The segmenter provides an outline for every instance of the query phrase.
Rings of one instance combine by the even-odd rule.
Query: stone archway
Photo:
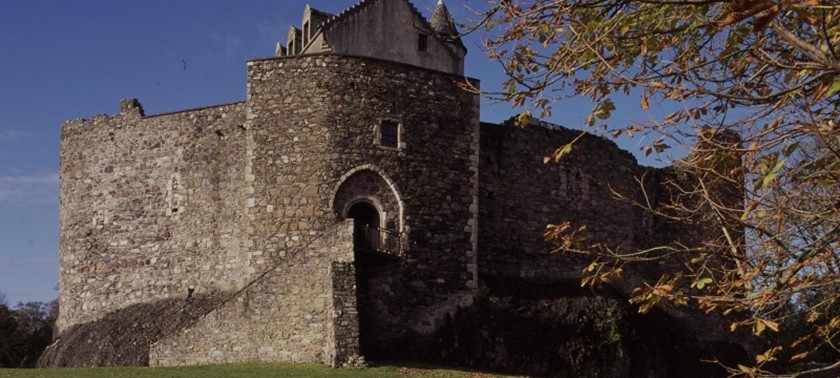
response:
[[[376,167],[368,165],[352,170],[344,175],[336,186],[331,206],[338,219],[354,218],[356,227],[354,232],[357,306],[359,323],[359,344],[362,355],[369,359],[375,359],[383,354],[380,348],[399,323],[398,308],[401,282],[396,279],[399,266],[399,258],[382,252],[388,252],[390,245],[385,235],[401,238],[404,227],[402,219],[402,204],[399,194],[393,182]]]
[[[338,219],[348,219],[348,212],[352,206],[361,201],[368,202],[379,210],[381,223],[379,227],[398,232],[405,232],[403,221],[403,205],[400,194],[392,180],[374,165],[364,165],[353,169],[342,176],[334,189],[332,200],[330,205]]]

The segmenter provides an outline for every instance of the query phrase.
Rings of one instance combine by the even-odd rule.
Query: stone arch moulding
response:
[[[337,216],[345,217],[350,207],[354,204],[363,201],[370,202],[383,216],[382,224],[385,224],[387,217],[396,221],[397,230],[402,233],[408,231],[404,221],[404,205],[401,194],[393,180],[378,167],[372,164],[366,164],[354,168],[345,173],[338,181],[333,188],[330,199],[329,208],[335,212]],[[393,204],[396,206],[389,206],[387,198],[382,198],[383,192],[378,196],[373,193],[367,193],[363,192],[345,195],[345,189],[348,185],[352,185],[354,180],[371,174],[382,180],[388,190],[389,194],[393,196]],[[337,199],[342,196],[347,198],[341,198],[341,203],[336,203]]]

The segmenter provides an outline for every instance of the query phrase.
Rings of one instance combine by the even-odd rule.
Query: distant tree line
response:
[[[27,368],[34,367],[40,355],[52,341],[55,322],[58,314],[58,303],[57,299],[50,302],[35,302],[19,303],[13,307],[9,307],[4,294],[0,292],[0,368]]]

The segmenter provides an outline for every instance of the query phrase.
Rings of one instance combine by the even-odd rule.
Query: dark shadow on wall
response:
[[[44,368],[61,367],[149,366],[150,346],[156,342],[188,327],[215,308],[225,296],[221,295],[194,295],[190,298],[170,299],[134,305],[112,312],[97,321],[76,325],[65,331],[47,348],[38,361],[38,367]]]
[[[357,250],[355,258],[356,270],[356,288],[359,319],[359,345],[361,354],[367,358],[379,359],[385,352],[381,347],[387,345],[387,341],[395,338],[399,333],[399,314],[395,313],[398,306],[394,303],[395,293],[399,291],[395,270],[399,268],[397,263],[394,259],[384,256],[372,254]]]
[[[574,377],[719,377],[727,375],[718,365],[701,361],[717,359],[729,364],[746,362],[746,354],[738,345],[698,342],[688,327],[657,310],[642,316],[621,296],[607,290],[596,292],[580,288],[578,282],[542,283],[511,280],[498,280],[484,287],[487,294],[478,299],[472,307],[463,309],[453,317],[448,318],[439,330],[431,335],[408,335],[379,349],[387,352],[377,357],[389,360],[408,360],[533,376]]]

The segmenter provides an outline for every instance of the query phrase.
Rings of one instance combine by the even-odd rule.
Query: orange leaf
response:
[[[648,110],[650,107],[646,93],[646,92],[643,91],[642,93],[641,102],[641,108],[644,110]]]
[[[804,352],[795,355],[790,358],[791,363],[792,362],[806,358],[810,353],[811,352]]]

